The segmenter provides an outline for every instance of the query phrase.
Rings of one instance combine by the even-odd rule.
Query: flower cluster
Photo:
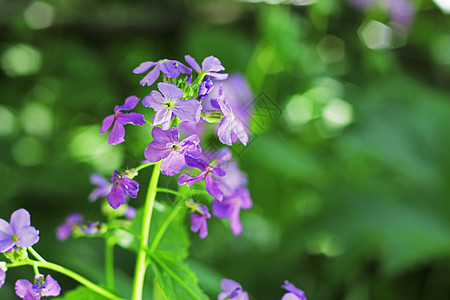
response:
[[[27,248],[31,247],[39,241],[39,232],[35,227],[31,226],[31,220],[29,212],[23,208],[15,211],[11,214],[10,223],[0,218],[0,253],[2,253],[12,262],[28,261]],[[61,288],[58,283],[49,274],[44,281],[44,276],[40,274],[36,274],[34,284],[24,279],[20,279],[16,281],[15,287],[16,295],[25,300],[39,300],[43,296],[59,296]],[[2,287],[6,279],[7,266],[6,262],[0,262],[0,287]]]
[[[204,182],[206,190],[214,199],[211,206],[213,216],[220,218],[228,218],[233,233],[238,236],[242,231],[240,216],[241,209],[249,209],[252,205],[245,175],[240,171],[229,150],[225,148],[217,151],[204,151],[201,145],[203,140],[210,143],[213,132],[221,143],[230,146],[239,140],[244,146],[248,143],[249,137],[247,132],[252,95],[244,79],[238,76],[231,76],[228,80],[228,74],[222,73],[225,69],[218,58],[211,56],[205,58],[200,65],[191,55],[185,55],[186,64],[179,61],[167,59],[143,62],[132,71],[136,74],[145,74],[140,82],[141,86],[152,86],[162,74],[162,81],[156,84],[157,89],[149,92],[142,100],[143,110],[149,107],[153,111],[151,136],[153,140],[147,144],[144,154],[147,163],[156,163],[161,161],[161,173],[168,176],[174,176],[181,173],[178,178],[178,184],[190,186],[200,182]],[[114,171],[111,180],[112,185],[98,176],[91,177],[91,181],[99,187],[90,194],[91,201],[106,196],[111,207],[115,209],[126,203],[128,197],[136,198],[140,186],[133,178],[138,174],[132,169],[124,172]],[[129,123],[140,126],[147,124],[143,114],[136,112],[123,113],[137,107],[140,100],[137,96],[129,96],[124,105],[115,107],[113,115],[108,116],[104,119],[100,133],[104,133],[114,124],[108,138],[109,145],[123,143],[125,134],[124,125]],[[190,230],[200,233],[201,239],[207,236],[207,219],[211,218],[208,207],[202,204],[194,203],[189,206],[192,210],[191,217],[192,225]]]

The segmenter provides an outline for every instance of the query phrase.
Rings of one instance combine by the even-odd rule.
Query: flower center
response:
[[[169,110],[173,108],[174,106],[171,100],[169,100],[163,103],[167,108],[168,110],[169,108]]]
[[[18,242],[19,240],[15,234],[11,237],[11,238],[13,242]]]

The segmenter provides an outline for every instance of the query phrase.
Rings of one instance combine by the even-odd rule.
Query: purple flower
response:
[[[200,137],[202,136],[205,131],[205,122],[203,118],[200,118],[199,122],[197,123],[192,122],[188,121],[184,121],[179,123],[178,128],[180,135],[186,137],[195,134]]]
[[[139,190],[139,183],[132,179],[126,176],[131,176],[129,175],[120,175],[118,171],[114,171],[110,179],[113,184],[111,191],[107,197],[108,202],[112,208],[116,209],[120,206],[126,203],[127,195],[135,199]]]
[[[101,197],[105,197],[110,193],[112,185],[106,178],[99,174],[91,174],[90,181],[92,184],[97,186],[97,188],[93,190],[89,196],[89,201],[93,202],[97,200],[97,199]]]
[[[6,277],[6,273],[7,269],[6,266],[6,262],[2,262],[4,261],[0,262],[0,288],[2,287],[5,282]]]
[[[164,159],[161,165],[161,173],[170,176],[177,174],[182,171],[186,164],[186,156],[191,156],[198,159],[201,155],[201,149],[199,145],[200,141],[199,137],[196,135],[192,135],[180,142],[179,141],[179,135],[176,127],[168,130],[164,130],[158,127],[153,127],[152,134],[154,141],[147,145],[147,147],[144,153],[145,158],[150,162],[156,162],[162,159]]]
[[[219,97],[217,98],[217,102],[223,114],[223,116],[219,124],[218,130],[217,132],[219,139],[222,143],[230,146],[239,139],[243,145],[246,145],[249,139],[248,135],[241,121],[234,115],[231,107],[226,100],[222,87],[220,87],[219,92]]]
[[[391,19],[394,23],[404,27],[408,27],[412,24],[414,16],[414,7],[410,0],[391,0],[391,4],[389,10],[391,18]]]
[[[234,235],[238,235],[242,233],[243,228],[240,219],[240,209],[250,209],[252,206],[252,201],[248,189],[243,187],[239,187],[231,194],[225,197],[224,197],[222,201],[217,201],[217,200],[212,203],[212,211],[214,216],[220,218],[229,218],[230,222],[230,227]]]
[[[223,80],[227,79],[228,75],[229,74],[221,73],[217,73],[221,71],[222,71],[226,70],[225,69],[222,65],[219,59],[213,56],[206,57],[203,61],[202,63],[202,67],[201,68],[194,58],[189,55],[186,55],[185,58],[186,62],[196,71],[199,73],[203,72],[207,75],[213,77],[218,80]]]
[[[91,222],[87,222],[86,225],[80,228],[81,232],[82,232],[87,235],[95,235],[99,233],[100,231],[100,227],[101,225],[99,221],[92,222],[91,220]]]
[[[293,284],[286,280],[284,283],[281,287],[289,292],[282,297],[282,300],[307,300],[307,299],[303,291],[294,286]]]
[[[136,216],[136,209],[134,207],[128,206],[126,209],[124,214],[127,219],[130,220],[134,219]]]
[[[207,97],[210,93],[212,90],[214,86],[213,82],[210,78],[210,76],[206,76],[202,83],[200,84],[198,94],[198,100],[201,101]]]
[[[234,300],[248,300],[248,293],[243,290],[241,285],[238,283],[230,279],[225,279],[225,278],[221,280],[221,287],[222,291],[218,296],[218,300],[223,300],[227,299]]]
[[[201,239],[205,238],[208,234],[207,223],[207,219],[211,219],[211,216],[208,209],[205,205],[198,205],[197,210],[200,214],[194,213],[190,214],[191,224],[191,231],[194,232],[200,232],[199,235]]]
[[[108,144],[113,145],[118,144],[124,142],[125,131],[124,126],[129,123],[140,126],[146,124],[145,120],[143,115],[139,113],[130,113],[126,114],[120,111],[124,110],[127,111],[133,109],[138,103],[140,99],[135,96],[129,96],[125,101],[124,105],[120,106],[115,106],[113,115],[107,116],[104,120],[101,128],[100,133],[103,134],[109,129],[114,122],[113,128],[112,129],[108,136]]]
[[[35,282],[33,285],[30,281],[23,279],[17,280],[15,286],[16,295],[25,300],[39,300],[42,296],[47,297],[52,296],[54,297],[59,296],[61,289],[59,285],[56,280],[49,275],[47,275],[44,282],[44,276],[40,274],[35,276]]]
[[[140,82],[141,85],[144,86],[146,85],[151,86],[158,78],[160,74],[160,70],[167,78],[174,78],[178,77],[181,73],[188,74],[192,73],[192,69],[189,68],[180,62],[175,60],[170,60],[164,59],[157,62],[153,62],[149,61],[141,63],[138,67],[133,70],[133,73],[138,74],[144,73],[151,68],[154,67]]]
[[[30,226],[30,215],[28,211],[24,209],[17,209],[11,216],[10,223],[0,218],[0,253],[7,252],[15,246],[26,248],[30,247],[37,243],[39,239],[39,231],[34,228],[36,227]]]
[[[200,169],[202,172],[194,177],[188,174],[184,173],[179,176],[178,181],[178,185],[188,184],[186,186],[190,187],[194,184],[204,179],[207,192],[211,195],[216,199],[220,201],[223,199],[223,193],[221,190],[221,186],[220,182],[214,179],[213,175],[221,177],[225,175],[225,173],[222,169],[211,166],[209,163],[202,159],[195,159],[187,155],[185,158],[187,165]]]
[[[79,227],[84,220],[84,218],[81,214],[77,213],[72,213],[65,219],[64,223],[60,225],[57,229],[57,239],[61,241],[65,241],[71,234],[74,230],[75,228]]]
[[[175,85],[167,82],[158,83],[158,89],[162,92],[155,91],[151,91],[151,93],[143,99],[143,105],[155,109],[155,114],[153,118],[153,125],[160,125],[165,130],[169,128],[172,115],[174,114],[182,121],[190,121],[196,123],[200,120],[201,106],[200,101],[194,100],[180,100],[183,95],[183,91]]]

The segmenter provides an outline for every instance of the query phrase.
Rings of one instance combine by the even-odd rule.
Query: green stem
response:
[[[140,165],[137,167],[133,169],[137,172],[145,168],[156,164],[157,163],[147,163],[145,164]]]
[[[29,247],[28,249],[31,254],[37,259],[41,262],[46,262],[46,260],[41,257],[32,247]]]
[[[115,285],[114,264],[114,238],[110,236],[107,236],[105,240],[105,268],[106,286],[110,289],[114,289]]]
[[[138,251],[137,255],[134,279],[133,286],[132,296],[131,300],[142,300],[143,289],[145,274],[147,267],[146,256],[147,258],[147,252],[151,221],[154,203],[156,197],[158,180],[159,179],[161,162],[155,164],[149,186],[145,203],[143,221],[141,229],[141,237]]]
[[[70,270],[56,264],[48,262],[42,261],[35,261],[27,260],[22,262],[7,264],[8,269],[9,268],[22,266],[29,265],[53,270],[65,275],[77,281],[93,291],[109,299],[118,300],[126,300],[122,298],[95,284],[84,277]]]
[[[172,190],[167,188],[162,188],[158,187],[157,190],[159,192],[163,192],[172,194],[180,196],[183,196],[183,194],[177,191]]]
[[[166,230],[172,221],[181,209],[182,207],[178,202],[164,221],[159,228],[153,240],[150,248],[149,251],[152,252],[155,250],[164,234]],[[182,198],[181,197],[180,202]]]

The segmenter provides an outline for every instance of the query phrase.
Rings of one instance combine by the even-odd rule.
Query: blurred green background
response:
[[[143,96],[149,91],[137,85],[141,77],[130,72],[142,61],[166,58],[182,60],[186,53],[200,60],[209,55],[218,57],[229,73],[239,72],[245,75],[255,95],[256,114],[253,122],[251,143],[239,156],[240,165],[247,174],[254,207],[241,213],[245,231],[238,237],[233,236],[227,224],[216,219],[210,222],[210,236],[202,241],[193,233],[190,264],[199,277],[201,285],[213,300],[219,291],[219,280],[224,277],[239,281],[254,299],[280,299],[283,294],[280,285],[287,279],[306,292],[309,300],[450,299],[450,104],[450,10],[448,0],[404,0],[413,8],[406,23],[398,22],[389,7],[400,0],[375,1],[363,10],[360,1],[301,0],[256,2],[206,1],[32,1],[2,0],[0,6],[0,217],[7,219],[14,210],[23,207],[31,212],[33,225],[41,231],[41,240],[35,247],[44,257],[88,275],[95,280],[102,280],[103,243],[95,239],[70,240],[64,243],[56,241],[55,228],[73,211],[83,212],[88,220],[100,219],[100,204],[87,202],[90,174],[95,171],[108,176],[113,170],[135,166],[141,161],[149,133],[146,128],[127,127],[126,144],[107,146],[107,137],[99,134],[101,121],[130,94]],[[128,288],[134,265],[134,254],[117,248],[119,290]],[[8,270],[7,282],[0,291],[0,299],[14,299],[13,286],[16,279],[33,276],[31,268]],[[76,287],[75,282],[54,273],[65,291]],[[143,194],[131,204],[141,206]],[[148,169],[139,180],[145,185]],[[172,179],[165,177],[161,184],[171,184]]]

